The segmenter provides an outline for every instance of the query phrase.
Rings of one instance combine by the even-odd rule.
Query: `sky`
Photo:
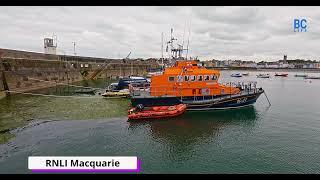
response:
[[[314,60],[320,60],[320,7],[303,7],[285,6],[279,7],[229,6],[225,7],[221,6],[194,6],[144,6],[102,6],[97,7],[75,6],[63,6],[47,7],[43,6],[13,7],[1,7],[0,8],[0,48],[4,48],[37,52],[44,52],[43,41],[44,37],[51,37],[54,33],[57,37],[57,53],[72,55],[74,51],[73,41],[76,43],[76,53],[80,56],[86,56],[108,58],[125,58],[131,51],[130,58],[147,58],[154,57],[158,58],[162,56],[161,49],[162,41],[161,34],[164,33],[163,56],[167,58],[169,54],[165,52],[166,42],[170,37],[170,29],[173,28],[173,36],[178,39],[177,43],[183,44],[186,49],[189,39],[189,46],[188,57],[197,57],[201,60],[221,59],[235,59],[259,61],[272,61],[282,59],[284,54],[288,54],[288,59],[294,59],[298,58]],[[294,19],[307,19],[307,32],[294,32],[293,25]]]

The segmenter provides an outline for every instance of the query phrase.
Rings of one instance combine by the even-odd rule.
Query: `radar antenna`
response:
[[[176,45],[179,47],[175,48],[173,44],[173,43],[176,39],[177,41],[177,39],[173,37],[173,30],[171,27],[171,39],[167,42],[167,46],[166,50],[168,53],[168,44],[170,44],[171,50],[171,58],[175,60],[176,59],[185,59],[182,56],[183,50],[187,50],[188,49],[184,49],[183,46],[184,45],[178,44]]]

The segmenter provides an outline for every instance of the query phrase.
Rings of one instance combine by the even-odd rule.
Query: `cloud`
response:
[[[173,36],[186,46],[188,37],[190,41],[189,48],[189,56],[197,56],[204,60],[224,58],[226,59],[233,58],[248,60],[264,60],[281,59],[283,54],[288,54],[288,58],[306,58],[319,60],[320,52],[318,51],[320,34],[320,7],[314,7],[188,7],[162,6],[158,7],[146,6],[119,7],[115,6],[111,7],[69,7],[0,7],[0,47],[32,51],[43,52],[43,38],[54,34],[58,35],[58,53],[73,54],[73,46],[72,42],[76,42],[76,50],[78,55],[100,57],[121,58],[126,56],[131,51],[131,57],[135,58],[140,57],[144,58],[161,56],[161,33],[165,34],[165,41],[170,39],[170,28],[174,29]],[[307,18],[308,31],[304,33],[297,33],[293,31],[293,22],[295,18]]]
[[[199,7],[195,7],[194,10],[195,14],[201,19],[204,19],[210,22],[217,23],[227,24],[232,26],[245,25],[256,24],[261,22],[264,21],[265,17],[261,14],[260,14],[258,9],[255,7],[205,7],[207,8]]]

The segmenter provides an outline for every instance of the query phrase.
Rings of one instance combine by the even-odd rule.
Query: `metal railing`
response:
[[[254,94],[261,90],[261,88],[256,88],[256,82],[242,82],[240,83],[234,83],[220,84],[224,86],[223,90],[220,88],[216,87],[204,88],[208,90],[208,94],[205,94],[201,93],[201,95],[194,93],[194,101],[202,101],[200,99],[205,100],[209,100],[218,99],[216,98],[220,99],[218,100],[246,95]],[[151,96],[152,93],[156,96],[160,93],[159,97],[163,96],[167,96],[170,95],[180,97],[181,101],[182,99],[183,101],[182,90],[187,88],[177,87],[173,87],[168,89],[168,86],[155,86],[151,87],[133,87],[133,89],[131,89],[130,93],[132,97],[141,96]],[[241,90],[237,93],[233,94],[231,90],[233,90],[231,88],[238,88]],[[224,89],[228,88],[229,87],[230,87],[230,93],[226,94],[224,93]],[[199,90],[199,88],[190,87],[186,89],[195,89]],[[214,95],[213,95],[212,91],[219,92]],[[210,99],[207,97],[211,96],[211,98]],[[228,97],[226,96],[229,95]]]

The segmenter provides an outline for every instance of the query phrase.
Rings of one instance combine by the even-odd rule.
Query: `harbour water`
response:
[[[27,161],[28,156],[137,156],[141,162],[141,173],[320,173],[320,110],[320,98],[319,94],[320,80],[305,80],[299,77],[293,77],[297,72],[289,72],[289,77],[274,77],[274,72],[262,72],[271,74],[271,79],[260,79],[255,76],[261,72],[250,72],[250,75],[239,78],[229,77],[234,71],[221,71],[220,82],[257,81],[257,86],[263,87],[272,105],[269,107],[266,97],[262,94],[254,106],[235,110],[222,110],[211,112],[188,112],[178,117],[166,120],[146,122],[127,122],[126,114],[130,104],[128,99],[76,98],[56,98],[20,95],[0,100],[0,130],[12,129],[11,131],[2,133],[0,148],[0,173],[29,173]],[[48,90],[43,90],[38,92],[62,95],[70,95],[73,89],[52,88]],[[105,82],[101,80],[97,82],[90,82],[88,86],[105,87]]]

